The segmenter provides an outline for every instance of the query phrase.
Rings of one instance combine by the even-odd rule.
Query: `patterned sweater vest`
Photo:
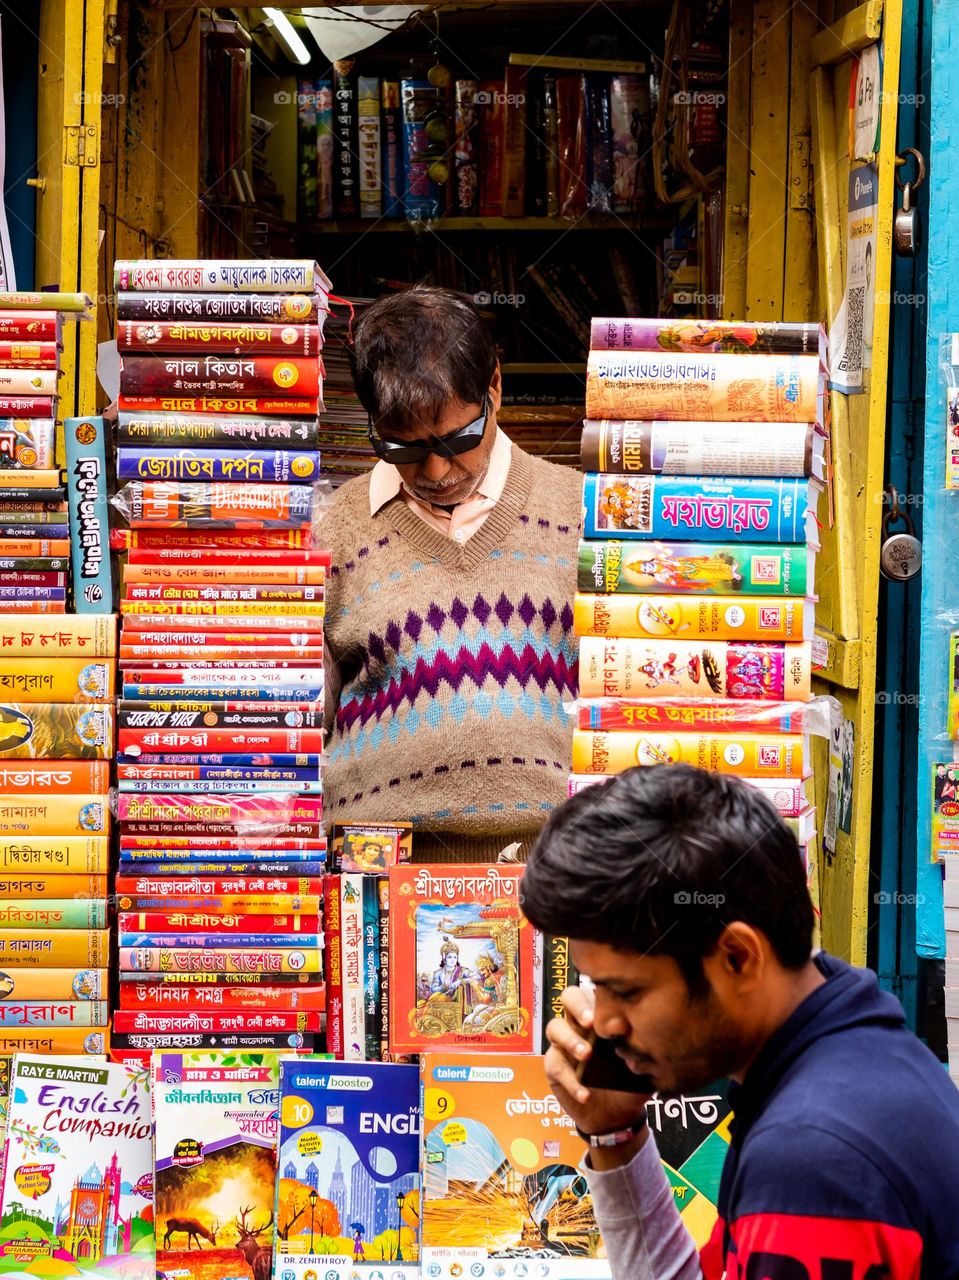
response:
[[[328,821],[408,820],[414,823],[414,856],[417,861],[465,861],[492,856],[515,839],[528,845],[552,808],[565,798],[572,728],[562,704],[575,695],[577,648],[571,629],[581,502],[579,474],[534,458],[515,447],[503,496],[475,535],[462,544],[428,527],[398,498],[371,517],[366,477],[344,484],[322,525],[320,539],[333,550],[333,569],[327,584],[326,645],[329,684],[324,800]]]

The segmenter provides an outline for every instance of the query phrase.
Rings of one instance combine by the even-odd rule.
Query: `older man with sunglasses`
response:
[[[324,777],[327,811],[332,821],[409,820],[414,824],[414,857],[419,861],[460,862],[491,859],[514,841],[527,848],[550,812],[565,797],[571,733],[563,705],[575,692],[576,646],[571,632],[581,500],[579,474],[532,457],[513,444],[495,422],[502,395],[501,372],[489,330],[471,306],[454,292],[419,286],[373,303],[356,327],[353,356],[357,392],[369,415],[369,438],[379,460],[369,475],[344,484],[323,523],[321,537],[333,550],[333,568],[327,588],[327,763]]]

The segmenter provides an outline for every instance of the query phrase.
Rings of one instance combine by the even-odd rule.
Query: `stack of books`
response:
[[[115,500],[126,518],[121,608],[118,799],[121,843],[119,880],[120,1008],[114,1020],[114,1049],[141,1058],[153,1048],[314,1048],[322,1023],[320,876],[325,867],[321,782],[324,582],[330,556],[312,543],[318,478],[317,420],[321,399],[320,342],[330,284],[315,263],[291,262],[118,262],[115,275],[122,309],[148,318],[123,321],[118,472],[127,483]],[[152,299],[158,298],[164,318],[150,319]]]
[[[0,617],[0,686],[11,700],[0,707],[0,1005],[0,1052],[97,1053],[105,1051],[108,1024],[110,768],[114,742],[113,677],[116,658],[116,619],[112,616],[15,617]]]
[[[332,311],[327,319],[324,335],[323,367],[324,375],[323,402],[320,414],[320,446],[322,454],[324,479],[335,487],[355,476],[369,471],[377,460],[370,444],[368,433],[368,417],[357,396],[348,351],[352,338],[352,328],[372,299],[356,297],[343,299],[349,310]]]
[[[574,734],[572,790],[635,765],[683,762],[740,776],[763,790],[789,820],[803,847],[814,837],[815,813],[806,803],[804,782],[808,775],[814,606],[813,569],[818,546],[816,508],[824,474],[823,332],[816,325],[596,319],[587,376],[587,419],[583,433],[584,521],[574,622],[580,641],[580,697]]]

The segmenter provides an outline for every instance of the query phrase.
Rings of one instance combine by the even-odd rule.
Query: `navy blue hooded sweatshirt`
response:
[[[822,954],[814,961],[828,981],[811,994],[767,1042],[740,1086],[730,1086],[735,1119],[719,1192],[720,1222],[700,1257],[705,1280],[857,1280],[959,1280],[959,1092],[935,1057],[907,1028],[900,1002],[879,988],[875,975]]]

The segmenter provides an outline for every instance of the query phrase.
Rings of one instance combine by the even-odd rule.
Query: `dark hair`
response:
[[[704,989],[702,958],[712,953],[727,922],[742,921],[763,932],[784,967],[798,970],[810,957],[814,918],[798,843],[770,802],[757,790],[737,779],[680,764],[633,768],[603,784],[587,788],[558,808],[551,816],[532,849],[521,886],[521,902],[526,917],[544,933],[606,944],[620,951],[673,957],[694,994]]]
[[[486,396],[496,368],[497,354],[490,330],[471,304],[456,292],[418,284],[405,291],[381,297],[366,310],[356,325],[351,356],[357,395],[377,428],[403,432],[436,422],[451,403],[481,404]]]

